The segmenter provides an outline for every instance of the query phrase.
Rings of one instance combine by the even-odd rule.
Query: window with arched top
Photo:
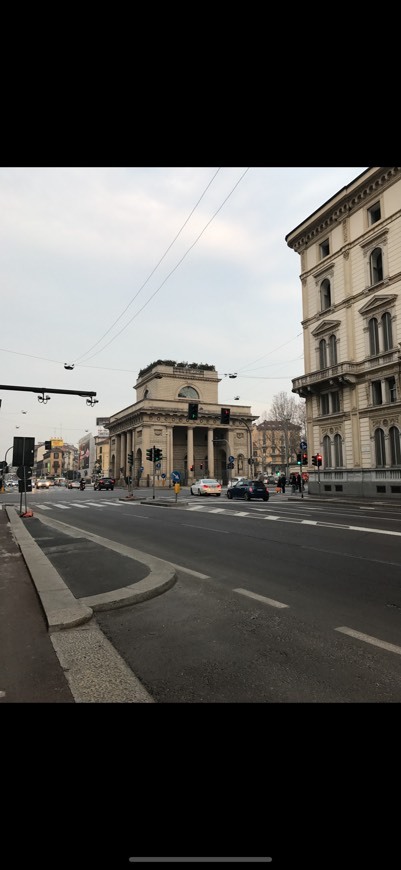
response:
[[[327,434],[323,439],[323,459],[325,468],[332,467],[331,452],[331,442],[330,438]]]
[[[341,435],[337,433],[334,437],[334,467],[343,467],[343,456],[342,443],[342,439]]]
[[[325,278],[322,282],[320,286],[320,291],[321,311],[325,310],[331,307],[331,287],[329,279]]]
[[[185,386],[180,389],[180,390],[177,397],[186,398],[199,399],[199,395],[197,391],[191,386]]]
[[[390,461],[392,466],[397,465],[401,465],[401,432],[397,426],[392,426],[389,430],[390,457]]]
[[[319,365],[320,369],[323,369],[327,367],[327,344],[325,339],[321,339],[319,343]]]
[[[385,443],[385,439],[384,432],[381,428],[377,428],[375,432],[374,438],[375,446],[375,457],[376,467],[385,467],[386,463]]]
[[[329,351],[330,365],[333,366],[337,364],[337,344],[336,337],[333,333],[329,339]]]
[[[371,285],[376,284],[383,280],[383,261],[382,250],[378,247],[373,250],[370,256],[370,275]]]
[[[376,317],[374,317],[369,320],[368,324],[369,340],[369,351],[370,355],[375,355],[379,353],[379,341],[378,322]]]
[[[144,399],[150,398],[150,393],[148,389],[146,389],[144,393]]]
[[[381,320],[382,332],[382,340],[383,350],[390,350],[393,346],[392,329],[391,316],[389,312],[385,312],[382,316]]]

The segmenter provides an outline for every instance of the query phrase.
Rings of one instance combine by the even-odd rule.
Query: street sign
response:
[[[229,456],[229,462],[231,463],[235,461],[235,457],[233,456]]]
[[[32,477],[32,468],[27,466],[19,466],[17,470],[17,477],[21,480],[27,479]]]
[[[302,450],[306,450],[307,448],[307,442],[305,440],[301,440],[300,445],[300,449]]]
[[[162,479],[166,479],[166,474],[164,473],[161,474]]]
[[[174,471],[171,473],[171,477],[172,481],[177,482],[181,481],[180,480],[180,473],[176,471]]]
[[[144,467],[142,465],[139,470],[141,471],[139,472],[143,472],[144,471]]]
[[[156,469],[160,469],[161,467],[161,462],[157,462],[156,465]]]

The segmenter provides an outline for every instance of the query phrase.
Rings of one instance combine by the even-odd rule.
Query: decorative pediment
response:
[[[396,294],[389,295],[373,296],[366,304],[359,309],[359,313],[364,316],[369,315],[375,312],[388,307],[392,306],[397,298]]]
[[[330,332],[332,332],[339,328],[341,321],[339,320],[324,320],[311,332],[314,337]]]

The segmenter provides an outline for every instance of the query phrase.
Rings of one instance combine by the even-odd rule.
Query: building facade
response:
[[[155,470],[155,484],[169,485],[174,471],[183,484],[189,484],[201,477],[216,477],[225,484],[231,475],[248,475],[250,467],[248,460],[252,457],[252,424],[254,420],[249,406],[226,406],[228,422],[222,424],[222,409],[218,402],[218,384],[220,380],[214,366],[157,361],[140,371],[135,385],[136,403],[112,415],[103,425],[110,433],[110,474],[121,483],[131,473],[135,485],[148,485],[154,474],[153,463],[147,459],[147,451],[155,446],[163,451],[160,467]],[[189,404],[195,405],[197,419],[189,419]],[[133,454],[132,473],[128,459],[129,453]]]
[[[280,473],[288,474],[291,467],[297,465],[297,455],[300,450],[301,429],[300,425],[288,422],[272,420],[266,420],[261,423],[252,425],[254,471],[256,475],[266,474],[273,475]]]
[[[310,493],[397,497],[401,492],[401,167],[377,168],[368,169],[353,180],[286,236],[287,245],[300,256],[302,294],[304,357],[304,375],[294,378],[292,389],[306,400],[308,458],[321,453],[323,465],[317,470],[308,465]]]

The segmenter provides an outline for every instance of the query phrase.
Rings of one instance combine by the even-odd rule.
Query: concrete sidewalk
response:
[[[81,597],[73,592],[29,531],[29,522],[40,522],[31,518],[21,518],[15,505],[1,505],[0,510],[0,699],[3,703],[152,702],[151,697],[97,625],[93,611],[123,606],[150,598],[165,591],[175,583],[176,573],[169,563],[80,531],[53,520],[43,523],[49,539],[49,527],[53,528],[53,534],[65,541],[71,550],[84,546],[90,553],[79,568],[84,592],[87,572],[92,574],[92,595]],[[104,588],[104,578],[93,569],[107,558],[111,560],[118,576],[127,578],[125,585],[119,588]],[[99,591],[93,589],[93,580],[97,578]],[[36,538],[40,541],[40,530],[36,529]]]

